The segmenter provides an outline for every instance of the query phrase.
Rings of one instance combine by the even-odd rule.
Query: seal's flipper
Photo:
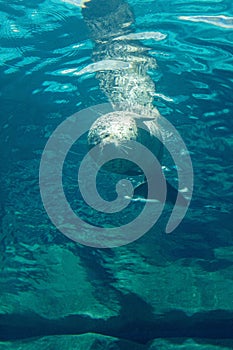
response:
[[[166,201],[171,203],[175,205],[177,198],[179,192],[179,205],[183,206],[187,206],[188,200],[174,187],[167,181],[166,180],[167,192],[167,196]]]
[[[143,183],[137,186],[134,190],[134,197],[137,196],[135,197],[139,196],[145,198],[147,198],[148,186],[147,182],[143,182]]]
[[[179,192],[180,195],[179,202],[179,205],[184,206],[186,206],[188,202],[188,200],[175,188],[167,181],[166,180],[167,192],[166,202],[174,205],[176,202],[176,200]],[[137,186],[134,190],[134,198],[137,197],[141,197],[144,199],[152,200],[150,199],[152,198],[147,198],[148,189],[148,185],[147,182],[143,182],[143,183]],[[158,194],[159,195],[155,198],[152,199],[155,200],[161,201],[160,195]]]

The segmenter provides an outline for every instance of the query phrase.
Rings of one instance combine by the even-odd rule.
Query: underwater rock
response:
[[[0,350],[32,350],[42,350],[52,349],[61,350],[113,350],[146,350],[146,347],[144,345],[138,344],[124,340],[98,334],[90,334],[76,335],[70,335],[52,336],[39,338],[37,339],[12,342],[0,343]]]

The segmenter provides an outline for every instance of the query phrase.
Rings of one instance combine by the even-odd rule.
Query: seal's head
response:
[[[127,148],[132,147],[131,140],[140,143],[153,152],[156,157],[160,160],[162,153],[162,143],[159,141],[160,137],[158,127],[157,129],[155,119],[151,120],[145,122],[144,128],[140,128],[140,122],[143,123],[143,117],[141,120],[138,116],[131,112],[125,111],[114,111],[98,118],[92,125],[88,134],[88,142],[90,149],[97,145],[101,145],[102,150],[106,146],[110,144],[116,148],[120,149],[127,154]],[[135,175],[140,173],[140,172],[137,166],[128,160],[119,158],[110,161],[104,165],[104,168],[109,171],[121,174]],[[98,162],[98,160],[94,159]]]

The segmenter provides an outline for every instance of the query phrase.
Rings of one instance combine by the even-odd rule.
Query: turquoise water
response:
[[[69,240],[56,229],[47,216],[41,200],[39,188],[39,167],[42,152],[49,137],[56,127],[69,116],[85,108],[109,101],[94,73],[78,77],[77,72],[93,63],[94,41],[91,37],[77,0],[72,3],[56,0],[32,2],[15,0],[8,3],[0,1],[0,104],[1,191],[0,206],[1,227],[0,250],[1,282],[0,303],[0,348],[14,348],[14,340],[34,337],[93,333],[110,336],[144,345],[146,349],[155,349],[149,342],[155,339],[176,338],[181,340],[164,345],[164,349],[192,349],[196,345],[184,346],[186,339],[201,339],[209,350],[217,339],[232,339],[233,293],[232,213],[233,209],[232,165],[233,153],[232,89],[233,85],[233,9],[231,0],[201,1],[161,0],[127,1],[134,14],[133,32],[161,32],[167,37],[160,41],[151,38],[140,41],[139,45],[147,47],[146,56],[157,60],[157,69],[149,69],[148,74],[156,86],[153,104],[178,130],[190,152],[194,171],[194,192],[188,212],[179,227],[170,235],[163,234],[163,227],[169,216],[170,211],[164,213],[160,227],[151,229],[143,238],[127,246],[103,250],[82,246]],[[86,150],[85,137],[70,153],[64,170],[64,180],[66,196],[82,218],[98,226],[119,226],[135,216],[140,208],[134,204],[122,215],[103,215],[89,208],[82,200],[76,186],[76,167],[69,166],[70,161],[80,162]],[[164,167],[166,177],[177,188],[177,169],[167,154]],[[108,199],[114,197],[114,190],[101,177],[99,181],[100,193]],[[93,344],[93,349],[101,349]]]

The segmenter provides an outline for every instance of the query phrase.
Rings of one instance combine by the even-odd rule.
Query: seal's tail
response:
[[[174,188],[167,180],[166,183],[167,191],[166,202],[175,205],[178,194],[179,193],[180,195],[179,205],[183,206],[187,206],[188,202],[188,201],[184,196],[180,194],[176,188]],[[148,190],[147,182],[143,182],[143,183],[137,186],[134,190],[134,195],[133,200],[135,199],[140,201],[140,198],[142,198],[142,201],[162,201],[160,197],[160,193],[158,191],[158,195],[155,198],[151,199],[152,198],[147,198],[147,194]]]

